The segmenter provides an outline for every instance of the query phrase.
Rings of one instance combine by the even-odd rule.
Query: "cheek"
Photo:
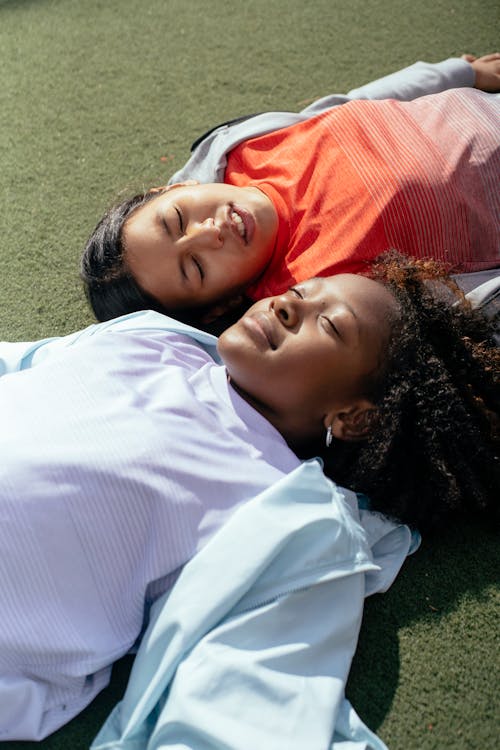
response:
[[[258,276],[264,265],[258,254],[251,252],[244,253],[236,242],[226,243],[224,250],[220,250],[206,258],[209,266],[210,283],[214,294],[220,297],[240,292]]]
[[[276,239],[276,232],[269,222],[264,222],[261,230],[256,237],[254,243],[254,257],[259,259],[259,263],[267,262],[270,258],[273,252]]]
[[[169,264],[165,263],[166,254],[161,252],[155,245],[148,245],[141,249],[132,248],[128,249],[124,255],[124,260],[127,267],[134,279],[141,287],[154,296],[160,298],[165,291],[169,289],[169,282],[172,277],[172,270]]]
[[[304,364],[308,362],[307,356],[278,356],[274,355],[266,362],[266,366],[259,374],[259,382],[262,388],[265,388],[269,395],[269,400],[282,411],[302,409],[304,403],[311,404],[318,394],[317,363],[311,363],[311,370]]]
[[[303,410],[309,408],[313,410],[330,400],[335,389],[337,363],[335,358],[331,356],[331,352],[308,347],[302,347],[292,355],[280,362],[279,375],[279,396],[298,406]]]
[[[217,344],[217,350],[224,363],[229,367],[232,360],[232,352],[236,341],[237,344],[237,337],[233,330],[234,326],[225,330],[219,337]]]

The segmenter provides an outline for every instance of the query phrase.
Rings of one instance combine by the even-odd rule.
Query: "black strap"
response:
[[[207,131],[203,133],[200,137],[195,140],[191,146],[190,151],[193,152],[200,144],[204,140],[212,133],[219,128],[224,126],[228,126],[242,122],[255,116],[263,112],[259,112],[257,113],[251,114],[238,117],[221,123],[213,127]]]

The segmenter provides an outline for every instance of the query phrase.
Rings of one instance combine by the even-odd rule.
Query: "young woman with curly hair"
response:
[[[109,680],[110,664],[128,651],[140,635],[146,608],[172,587],[177,576],[254,497],[265,495],[306,467],[312,478],[297,492],[311,526],[296,525],[302,555],[309,550],[323,585],[329,565],[319,551],[323,543],[357,583],[350,602],[358,602],[341,679],[345,679],[355,643],[365,589],[363,575],[372,568],[369,537],[358,524],[355,495],[338,484],[368,494],[374,511],[422,528],[434,527],[452,517],[494,510],[499,481],[498,442],[498,390],[499,356],[488,325],[459,295],[454,305],[448,297],[457,291],[433,264],[390,256],[376,265],[372,277],[344,274],[297,283],[283,294],[258,301],[218,339],[154,312],[138,312],[60,339],[1,346],[0,404],[7,430],[2,431],[0,478],[0,588],[3,597],[0,633],[0,738],[40,739],[79,712]],[[270,504],[269,526],[280,531],[278,516],[293,495],[293,487],[277,505]],[[326,471],[338,485],[326,480],[317,461],[302,463],[300,458],[324,456]],[[308,533],[317,533],[319,520],[333,530],[311,542]],[[263,529],[243,526],[255,544]],[[318,589],[310,580],[303,596],[314,596]],[[320,487],[324,497],[317,508],[314,497]],[[233,568],[228,560],[225,574],[230,582]],[[300,685],[310,684],[304,671]]]
[[[337,448],[327,466],[336,480],[367,493],[374,507],[421,528],[430,529],[445,522],[450,515],[475,514],[487,509],[497,514],[498,489],[500,485],[500,464],[498,459],[500,350],[495,347],[494,332],[499,319],[488,321],[463,298],[463,293],[438,264],[432,261],[406,262],[396,253],[391,253],[374,265],[371,276],[386,285],[398,301],[402,314],[394,324],[393,334],[387,355],[388,365],[381,383],[374,379],[372,396],[377,408],[367,439],[352,455]],[[392,496],[391,507],[387,505],[388,495]]]

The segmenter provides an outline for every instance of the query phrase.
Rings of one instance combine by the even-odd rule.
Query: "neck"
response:
[[[268,421],[282,436],[289,446],[294,452],[303,453],[305,446],[315,444],[318,438],[318,434],[307,431],[297,425],[291,424],[288,418],[285,419],[271,409],[265,404],[254,397],[242,388],[227,374],[228,383],[238,394],[242,398]]]

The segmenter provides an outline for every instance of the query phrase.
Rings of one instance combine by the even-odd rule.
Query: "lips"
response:
[[[233,231],[237,234],[238,238],[243,240],[246,245],[250,244],[253,238],[255,231],[255,220],[251,212],[240,206],[233,204],[229,208],[229,220]],[[243,235],[241,232],[241,227],[243,227]]]
[[[242,318],[241,321],[251,333],[255,337],[273,351],[277,349],[278,344],[276,332],[267,313],[263,312],[256,312],[255,314],[247,315]]]

